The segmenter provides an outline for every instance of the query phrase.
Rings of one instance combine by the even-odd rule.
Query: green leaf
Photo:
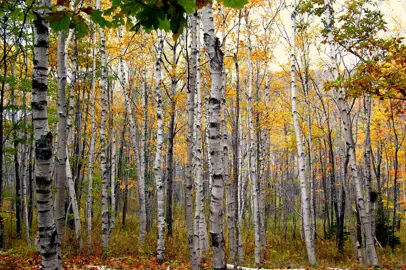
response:
[[[100,27],[105,28],[110,26],[110,22],[105,19],[102,15],[102,12],[99,10],[93,10],[91,14],[91,17],[93,21],[94,22],[100,26]]]
[[[146,6],[142,11],[136,14],[136,17],[138,22],[136,26],[139,28],[138,23],[142,26],[147,33],[151,33],[152,30],[158,29],[160,24],[160,20],[164,20],[165,16],[166,16],[164,11],[161,10],[163,9],[158,9],[154,6]]]
[[[196,6],[196,1],[194,0],[178,0],[178,2],[184,9],[187,13],[191,13],[195,10]]]
[[[166,32],[168,32],[170,29],[170,23],[168,19],[167,20],[167,16],[163,17],[165,18],[158,18],[159,22],[159,24],[158,28],[165,31]]]
[[[244,5],[248,3],[248,0],[222,0],[225,6],[235,8],[240,9],[244,7]]]
[[[58,11],[54,12],[50,15],[45,18],[50,22],[51,29],[57,32],[64,30],[68,30],[69,28],[70,22],[72,15],[71,13],[65,10],[63,11]]]
[[[88,27],[85,20],[82,16],[78,15],[73,18],[71,28],[73,28],[75,30],[76,34],[80,39],[88,34]]]

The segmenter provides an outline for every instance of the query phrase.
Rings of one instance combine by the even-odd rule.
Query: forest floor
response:
[[[155,257],[156,241],[156,231],[152,230],[147,234],[143,244],[138,243],[138,222],[132,214],[124,227],[118,224],[111,234],[109,248],[106,258],[102,257],[100,252],[101,242],[101,220],[95,219],[93,235],[93,252],[91,256],[87,252],[86,235],[82,235],[83,239],[82,252],[74,239],[74,231],[67,229],[65,235],[63,249],[63,269],[136,269],[167,270],[169,265],[171,270],[180,269],[190,269],[186,236],[186,224],[180,219],[173,224],[173,237],[166,237],[165,243],[166,249],[166,263],[158,264]],[[292,224],[287,224],[287,229],[281,229],[279,225],[275,227],[270,223],[270,229],[267,238],[267,244],[265,258],[262,265],[263,269],[311,269],[307,263],[307,257],[304,243],[300,238],[299,232],[293,235]],[[352,244],[348,236],[345,242],[345,254],[338,254],[334,236],[328,238],[318,239],[316,245],[316,253],[318,265],[312,269],[367,269],[354,260]],[[0,269],[40,269],[41,258],[35,247],[28,247],[23,239],[15,240],[15,235],[6,233],[6,251],[0,251]],[[402,221],[402,228],[398,236],[402,243],[392,251],[389,247],[383,248],[377,247],[378,255],[382,269],[406,269],[406,223]],[[244,251],[245,267],[254,267],[254,235],[249,220],[242,230],[242,235]],[[211,253],[203,258],[202,268],[210,270]],[[228,258],[228,243],[226,237],[226,254]],[[227,229],[223,234],[228,235]]]
[[[170,259],[161,265],[156,262],[156,257],[152,254],[123,253],[121,256],[116,255],[103,258],[100,254],[96,255],[89,255],[85,252],[74,254],[69,252],[63,256],[63,269],[138,269],[167,270],[169,265],[171,270],[182,269],[190,269],[190,263],[183,259],[178,260],[174,259]],[[331,257],[324,257],[329,248],[324,245],[324,250],[319,250],[318,254],[319,264],[313,268],[306,264],[306,256],[301,251],[302,247],[298,246],[296,252],[293,250],[287,250],[279,253],[278,257],[284,260],[272,260],[270,255],[264,263],[263,267],[269,269],[369,269],[362,266],[357,262],[345,256],[331,254]],[[41,258],[38,251],[34,248],[19,246],[0,253],[0,269],[40,269]],[[389,249],[379,249],[378,252],[382,269],[406,269],[406,252],[403,244],[393,252]],[[203,269],[211,269],[209,261],[206,257],[206,262],[202,264]],[[318,246],[320,249],[323,245],[319,243]],[[248,261],[246,266],[252,266]]]

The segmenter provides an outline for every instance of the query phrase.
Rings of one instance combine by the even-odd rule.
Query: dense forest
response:
[[[0,0],[0,265],[1,269],[117,269],[252,269],[281,267],[348,268],[377,268],[398,269],[406,266],[406,185],[406,42],[405,2],[398,0],[190,0]]]

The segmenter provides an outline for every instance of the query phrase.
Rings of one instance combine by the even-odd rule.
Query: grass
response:
[[[101,257],[101,218],[95,215],[93,226],[93,246],[91,254],[87,250],[87,238],[85,230],[86,225],[84,216],[82,220],[83,232],[83,247],[81,252],[78,244],[74,240],[74,232],[68,229],[66,231],[63,246],[64,267],[68,269],[84,267],[91,264],[105,265],[118,269],[165,269],[169,265],[174,269],[189,269],[189,254],[186,233],[186,225],[183,211],[177,206],[174,212],[173,237],[166,236],[165,242],[167,263],[159,265],[155,262],[156,236],[156,222],[147,234],[144,243],[138,242],[139,226],[139,221],[134,211],[129,212],[125,228],[121,224],[121,217],[116,219],[116,226],[111,235],[109,248],[106,260]],[[295,240],[292,231],[293,225],[291,221],[286,223],[287,229],[286,235],[281,229],[273,230],[272,222],[267,231],[267,242],[266,251],[262,266],[264,268],[291,268],[308,267],[306,250],[304,242],[300,238],[300,233],[297,228]],[[358,269],[363,269],[354,258],[352,245],[349,236],[345,243],[345,254],[338,254],[334,236],[330,239],[318,239],[316,243],[316,254],[318,262],[317,269],[324,269],[331,267]],[[14,240],[9,237],[8,250],[0,253],[0,269],[37,269],[40,260],[38,251],[32,247],[28,247],[23,239]],[[398,233],[402,244],[392,251],[389,247],[383,249],[376,247],[382,268],[389,269],[406,269],[406,237],[405,228]],[[247,222],[242,226],[242,234],[244,253],[244,266],[254,266],[254,235],[253,226]],[[205,269],[210,269],[211,254],[207,254],[203,259],[203,265]],[[227,229],[225,229],[226,245],[226,254],[228,255]]]

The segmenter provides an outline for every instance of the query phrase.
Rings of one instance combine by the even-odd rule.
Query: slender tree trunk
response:
[[[35,171],[34,173],[35,161],[35,157],[33,158],[35,143],[34,137],[34,133],[32,131],[30,141],[32,142],[30,146],[29,156],[28,161],[29,159],[28,170],[28,175],[29,183],[28,187],[29,191],[28,215],[30,231],[32,229],[34,210],[34,185],[35,187],[34,177]]]
[[[366,247],[366,258],[369,260],[366,262],[371,264],[375,267],[379,267],[379,262],[374,244],[374,240],[372,237],[371,227],[369,223],[368,214],[365,208],[365,200],[363,194],[362,184],[356,162],[355,147],[351,125],[351,121],[346,102],[344,99],[344,89],[340,88],[336,90],[336,100],[339,111],[340,111],[341,119],[344,130],[345,141],[348,148],[347,150],[347,154],[349,158],[349,162],[356,194],[356,200],[361,221],[362,229],[365,235]],[[332,22],[331,18],[332,14],[332,8],[329,0],[324,0],[326,8],[327,39],[330,47],[330,59],[332,66],[333,79],[336,80],[339,78],[338,67],[336,56],[336,52],[335,43],[332,31]]]
[[[96,126],[95,125],[95,102],[96,94],[95,90],[96,86],[96,29],[95,29],[92,36],[92,55],[93,61],[92,74],[91,97],[90,103],[91,127],[91,135],[89,152],[88,173],[88,194],[86,204],[87,227],[88,241],[87,245],[89,254],[91,253],[92,243],[92,218],[93,184],[94,158],[96,133],[95,130]]]
[[[38,9],[35,13],[36,17],[34,21],[34,68],[32,84],[32,114],[34,130],[35,144],[35,159],[36,163],[35,176],[37,187],[37,199],[38,221],[40,243],[41,245],[40,252],[42,259],[41,268],[46,269],[61,269],[61,258],[58,252],[58,236],[54,220],[53,203],[51,189],[52,181],[50,178],[50,169],[52,158],[52,134],[49,130],[48,126],[47,107],[48,73],[48,58],[49,36],[49,24],[44,18],[49,12],[48,8],[51,4],[49,0],[39,0],[38,5]]]
[[[145,161],[144,147],[145,143],[145,138],[144,136],[140,152],[138,149],[138,132],[137,132],[130,104],[130,98],[129,87],[127,87],[124,80],[123,65],[122,60],[121,62],[122,84],[127,113],[129,122],[129,132],[134,153],[135,154],[136,164],[139,171],[137,174],[139,198],[140,229],[139,236],[139,240],[142,242],[144,239],[146,232],[147,224],[145,188],[145,170],[146,166]],[[143,96],[145,93],[145,84],[143,87]],[[128,189],[125,194],[125,196],[128,196]],[[126,200],[125,202],[125,209],[127,209]],[[144,112],[146,113],[145,108],[144,106]],[[144,123],[143,126],[144,129]]]
[[[2,53],[3,55],[2,59],[3,65],[3,70],[2,83],[0,95],[0,171],[3,171],[3,157],[4,153],[3,146],[3,140],[4,135],[3,124],[4,102],[4,98],[6,83],[7,72],[8,68],[7,61],[7,31],[8,21],[9,17],[7,15],[2,18],[4,20],[3,29],[3,41],[2,39],[3,47]],[[3,217],[1,214],[0,219],[0,250],[4,249],[4,224]],[[0,173],[0,209],[3,204],[3,173]]]
[[[155,161],[154,167],[155,179],[157,191],[157,211],[158,229],[157,252],[157,262],[163,262],[165,253],[164,236],[165,225],[164,206],[164,185],[162,177],[162,163],[163,133],[163,116],[162,105],[161,82],[161,68],[162,62],[163,44],[163,40],[162,33],[158,31],[157,57],[156,60],[156,88],[157,110],[157,139]]]
[[[186,181],[186,189],[185,193],[186,201],[186,216],[187,234],[188,244],[190,255],[191,261],[193,265],[192,268],[197,269],[198,265],[196,265],[199,255],[195,253],[193,241],[194,241],[193,224],[193,198],[192,194],[193,186],[193,180],[192,175],[193,167],[193,131],[194,109],[194,100],[196,84],[196,74],[191,71],[190,67],[190,63],[188,63],[189,82],[187,92],[187,113],[188,117],[187,144],[187,157],[185,173]],[[196,65],[196,59],[198,51],[196,49],[198,39],[196,31],[197,27],[196,16],[191,16],[192,34],[191,52],[190,61],[192,65]]]
[[[66,174],[68,187],[68,191],[70,199],[70,203],[72,208],[74,219],[75,232],[76,240],[79,245],[80,250],[82,245],[81,238],[81,226],[79,210],[77,198],[73,179],[72,171],[70,166],[68,162],[67,161],[65,165],[66,167]],[[67,160],[69,160],[69,155],[68,153]],[[66,152],[68,152],[67,150],[66,148]]]
[[[255,113],[255,125],[257,140],[257,154],[256,152],[258,182],[259,188],[260,227],[261,256],[265,260],[266,252],[266,231],[265,222],[266,218],[265,213],[265,184],[267,179],[264,175],[264,159],[261,158],[261,154],[264,152],[265,142],[264,138],[268,135],[266,134],[267,130],[265,128],[261,133],[260,122],[260,113],[258,108]],[[259,96],[259,86],[260,88],[259,79],[260,75],[259,68],[259,63],[257,59],[256,64],[257,69],[256,88],[256,102],[258,105],[260,101]]]
[[[128,181],[130,173],[130,169],[131,170],[129,166],[128,165],[125,169],[124,176],[124,196],[123,200],[124,200],[122,212],[122,226],[125,227],[126,225],[126,217],[128,206]],[[131,160],[130,157],[129,148],[127,148],[126,160],[127,160],[126,164],[130,164]]]
[[[243,172],[244,174],[244,159],[242,153],[242,151],[245,141],[244,141],[242,129],[239,129],[239,142],[238,161],[239,165],[238,180],[238,208],[237,206],[238,214],[238,223],[237,240],[238,248],[239,264],[244,264],[244,252],[242,244],[243,244],[241,232],[242,228],[243,214],[245,206],[245,182],[247,181],[247,177],[244,177]],[[240,96],[237,94],[237,98]]]
[[[67,177],[66,172],[67,152],[66,154],[67,144],[67,135],[66,131],[67,125],[67,118],[66,114],[67,110],[66,95],[66,77],[65,48],[66,35],[64,30],[59,33],[58,46],[58,116],[58,140],[57,173],[57,178],[56,209],[56,213],[58,237],[61,246],[64,232],[65,208],[65,192]]]
[[[142,98],[144,115],[142,123],[141,132],[141,141],[140,154],[137,156],[139,161],[138,163],[141,173],[138,179],[139,183],[140,217],[140,234],[139,236],[140,240],[143,240],[147,229],[146,191],[146,186],[148,167],[147,134],[148,130],[147,126],[148,122],[148,97],[146,81],[146,72],[144,69],[143,76]],[[135,134],[138,135],[138,133]]]
[[[393,207],[392,228],[392,233],[394,236],[398,217],[397,218],[398,204],[398,176],[399,162],[398,158],[400,146],[398,135],[395,123],[392,100],[390,100],[390,110],[391,114],[390,119],[392,123],[391,124],[393,130],[394,138],[395,149],[393,165],[394,169],[393,190]],[[391,240],[391,245],[392,253],[395,247],[395,241]],[[400,228],[400,222],[399,224],[398,228],[399,226]]]
[[[26,100],[26,92],[27,91],[23,90],[23,127],[24,131],[23,138],[24,145],[23,156],[22,161],[23,159],[22,180],[23,206],[23,214],[25,226],[25,230],[27,245],[29,246],[31,245],[30,234],[30,230],[28,212],[27,186],[27,181],[28,163],[30,162],[29,157],[29,151],[30,145],[28,145],[27,126]],[[26,70],[26,77],[27,75],[28,71],[28,67]]]
[[[239,65],[238,56],[240,40],[240,34],[242,11],[240,10],[238,14],[236,48],[233,57],[235,69],[235,85],[236,93],[235,118],[232,133],[232,138],[231,142],[233,155],[233,159],[232,163],[233,169],[233,174],[230,178],[230,173],[229,164],[230,162],[228,146],[228,131],[226,119],[226,102],[225,95],[227,82],[225,67],[223,65],[223,71],[222,76],[223,82],[222,103],[221,116],[222,114],[221,123],[223,136],[224,152],[224,156],[223,160],[225,171],[224,180],[226,191],[226,206],[229,240],[229,256],[234,265],[237,270],[238,262],[238,206],[237,202],[238,196],[238,155],[239,115],[240,111],[239,104],[240,82]],[[223,19],[222,26],[225,27],[226,22],[226,18],[223,13],[223,9],[221,9],[221,15]],[[221,34],[220,38],[224,44],[226,42],[226,37]]]
[[[309,81],[308,67],[309,69],[307,62],[305,62],[305,67],[304,84],[305,102],[307,106],[308,113],[307,117],[308,121],[307,120],[308,128],[308,148],[309,146],[308,155],[308,159],[310,186],[310,199],[311,219],[312,235],[313,241],[316,241],[317,232],[316,225],[316,200],[315,193],[316,187],[314,171],[313,166],[313,158],[312,153],[313,149],[312,138],[312,118],[310,102],[309,97],[309,86],[308,79]]]
[[[111,205],[110,232],[110,234],[112,229],[114,229],[115,225],[115,209],[116,205],[115,188],[116,182],[115,178],[116,174],[116,135],[113,129],[111,132],[113,132],[112,137],[112,144],[111,149],[112,147],[111,162],[111,174],[110,178],[111,182],[110,181],[111,201]]]
[[[292,41],[291,64],[291,84],[292,106],[292,112],[297,145],[298,157],[298,165],[300,185],[301,193],[301,197],[303,221],[303,228],[304,232],[307,251],[309,263],[313,266],[316,262],[315,254],[313,238],[312,239],[311,230],[309,217],[310,211],[309,198],[307,193],[307,189],[305,167],[305,154],[303,148],[302,138],[301,138],[299,121],[298,119],[296,91],[296,32],[296,1],[294,1],[294,10],[291,16],[292,22]]]
[[[103,254],[106,254],[109,244],[109,216],[108,193],[109,181],[108,177],[107,162],[106,130],[106,126],[107,93],[107,63],[106,59],[105,38],[104,29],[99,27],[100,35],[100,43],[101,65],[101,110],[100,137],[100,160],[102,175],[102,192],[101,196],[102,214],[102,250]],[[100,9],[100,0],[97,0],[96,9]]]
[[[259,198],[260,194],[257,169],[257,155],[255,139],[255,132],[253,115],[252,96],[253,72],[253,68],[251,58],[251,42],[250,31],[247,31],[248,61],[249,82],[248,85],[248,111],[249,133],[249,142],[250,176],[252,184],[253,210],[253,215],[255,242],[255,264],[259,267],[261,263],[261,252],[260,229],[260,211]]]
[[[211,3],[203,9],[204,40],[209,59],[209,63],[211,87],[209,106],[209,139],[212,173],[212,183],[210,207],[210,221],[211,245],[213,249],[213,269],[226,269],[226,261],[224,249],[224,240],[222,219],[223,213],[224,172],[222,161],[222,156],[223,150],[220,130],[221,130],[220,114],[221,108],[222,82],[223,59],[224,55],[220,48],[220,42],[215,33]]]
[[[21,189],[20,166],[18,148],[19,142],[17,130],[17,110],[12,108],[11,117],[11,121],[13,129],[12,134],[13,143],[14,151],[14,165],[15,187],[15,198],[16,220],[16,238],[21,238],[22,226],[21,219],[22,221]],[[11,94],[11,105],[16,106],[15,86],[10,86]],[[14,76],[14,65],[12,65],[11,70],[11,75]]]
[[[198,64],[197,59],[199,52],[197,48],[200,41],[198,15],[197,10],[191,17],[192,30],[191,28],[192,39],[191,64],[191,69],[190,73],[192,78],[189,85],[189,97],[194,97],[193,103],[188,105],[193,107],[194,118],[191,122],[193,135],[191,146],[193,149],[192,154],[195,179],[195,207],[194,222],[193,235],[194,233],[193,242],[194,248],[192,258],[192,269],[201,269],[201,256],[200,221],[203,212],[201,208],[202,195],[202,183],[201,160],[201,140],[200,142],[201,115],[200,100],[201,96],[198,95],[197,90],[198,85],[197,84],[197,66]]]
[[[176,108],[176,97],[175,97],[178,79],[176,78],[171,78],[171,89],[170,98],[171,102],[170,115],[170,120],[168,134],[168,140],[167,163],[167,169],[166,182],[167,186],[166,191],[166,218],[168,234],[170,236],[172,236],[173,226],[173,203],[173,182],[174,160],[174,144],[175,130]],[[174,44],[172,48],[172,57],[173,71],[176,72],[177,53],[176,53],[178,42],[174,40]]]
[[[366,206],[366,211],[368,215],[369,223],[371,230],[372,238],[375,238],[374,228],[375,226],[375,216],[372,210],[373,208],[373,203],[371,199],[372,188],[371,169],[371,146],[370,129],[371,107],[371,96],[367,93],[364,100],[364,110],[366,119],[365,128],[364,152],[364,166],[363,170],[364,182],[366,189],[366,197],[367,201]]]
[[[233,182],[230,176],[230,163],[228,141],[228,133],[226,121],[226,111],[225,104],[226,106],[225,94],[226,82],[225,77],[225,73],[223,70],[223,82],[221,98],[221,114],[220,118],[221,122],[221,127],[223,150],[223,159],[222,159],[224,171],[224,178],[226,198],[226,208],[228,228],[229,242],[229,254],[230,258],[233,258],[233,262],[236,266],[237,263],[234,260],[234,255],[237,254],[236,248],[237,248],[236,236],[235,225],[235,202],[233,186]]]
[[[207,232],[207,226],[204,208],[204,202],[205,200],[203,183],[202,146],[202,101],[201,84],[200,61],[200,44],[199,40],[200,34],[200,25],[199,16],[197,16],[196,21],[196,36],[198,39],[196,43],[196,48],[197,52],[196,59],[196,77],[195,108],[194,130],[195,134],[194,138],[195,158],[195,165],[196,187],[196,201],[195,218],[197,215],[199,217],[194,219],[199,221],[197,226],[199,234],[199,242],[200,254],[203,255],[207,253],[209,249],[208,239]]]
[[[73,138],[72,121],[73,113],[74,91],[76,82],[77,58],[77,41],[75,37],[75,44],[73,52],[72,67],[72,79],[70,87],[69,100],[69,108],[67,114],[65,129],[64,133],[65,139],[64,145],[65,147],[66,159],[64,163],[66,168],[65,171],[66,178],[65,185],[67,184],[70,201],[70,204],[72,208],[74,220],[75,232],[76,239],[79,244],[79,248],[81,249],[81,225],[80,221],[79,208],[72,171],[71,166],[69,162],[69,155],[68,146],[72,144]],[[64,54],[63,56],[66,61],[67,48],[68,47],[64,46]],[[75,156],[78,157],[78,153],[75,153]],[[59,141],[61,141],[60,136],[58,136]],[[65,68],[68,63],[65,62]],[[65,110],[66,108],[66,99],[65,102]],[[61,134],[61,131],[57,131]],[[66,118],[66,112],[65,115]]]
[[[173,173],[174,167],[173,154],[175,129],[176,105],[175,96],[176,82],[175,85],[172,85],[171,104],[171,112],[170,110],[171,115],[168,134],[168,142],[167,165],[167,188],[166,192],[167,198],[166,197],[167,202],[166,209],[166,219],[167,225],[168,235],[172,236],[173,226],[173,217],[172,213],[173,203],[172,205],[173,199]]]

